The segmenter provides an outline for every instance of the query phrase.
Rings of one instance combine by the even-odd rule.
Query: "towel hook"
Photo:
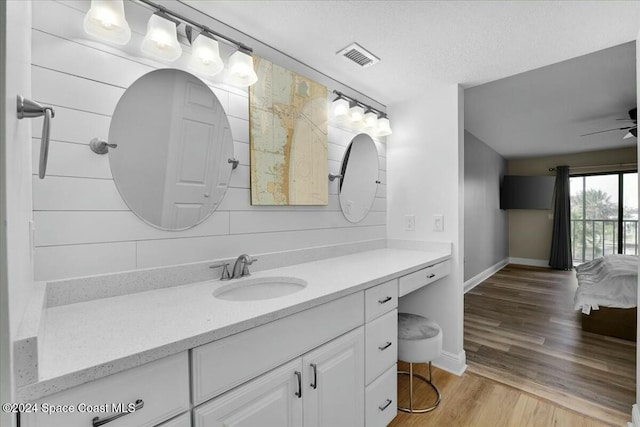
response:
[[[343,177],[343,175],[339,174],[333,174],[329,173],[328,177],[330,181],[334,181],[336,179],[342,179]]]
[[[21,95],[17,95],[17,115],[18,119],[29,118],[38,118],[36,117],[44,116],[41,144],[39,166],[39,178],[44,179],[47,165],[48,157],[50,133],[50,121],[55,115],[53,108],[43,106],[36,102],[22,97]]]

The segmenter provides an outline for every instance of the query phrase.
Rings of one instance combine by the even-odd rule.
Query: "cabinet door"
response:
[[[356,427],[364,425],[364,328],[361,327],[328,343],[309,353],[303,357],[303,383],[304,427]]]
[[[194,411],[195,427],[250,427],[261,426],[300,427],[302,423],[302,398],[305,390],[301,382],[301,372],[302,368],[301,359],[299,358],[224,394],[198,407]]]

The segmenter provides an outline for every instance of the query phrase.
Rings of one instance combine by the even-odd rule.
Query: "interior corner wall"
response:
[[[430,317],[439,323],[443,330],[443,351],[464,360],[462,326],[463,307],[462,264],[463,248],[462,227],[463,161],[463,90],[456,85],[436,86],[414,98],[388,107],[394,119],[394,132],[388,143],[388,170],[389,176],[388,209],[388,238],[393,239],[453,242],[452,273],[445,278],[410,294],[411,298],[401,298],[400,309]],[[444,232],[433,231],[433,215],[444,215]],[[415,215],[415,231],[405,231],[405,215]]]
[[[108,156],[95,155],[87,146],[94,137],[108,139],[111,116],[122,93],[139,77],[155,69],[170,67],[187,71],[191,48],[184,38],[180,37],[184,55],[169,65],[143,56],[139,48],[151,10],[138,2],[124,2],[126,16],[132,31],[132,40],[126,46],[113,46],[93,40],[83,31],[82,22],[91,2],[41,0],[33,3],[32,66],[33,97],[44,104],[55,106],[56,115],[52,123],[48,175],[43,181],[33,176],[33,199],[36,231],[35,280],[51,280],[234,257],[241,253],[259,254],[323,246],[375,241],[382,245],[386,236],[386,146],[382,140],[375,140],[379,156],[379,176],[381,180],[372,209],[360,223],[352,223],[345,219],[340,209],[337,180],[329,183],[329,204],[325,206],[254,206],[250,205],[249,128],[248,90],[226,86],[220,77],[202,78],[216,94],[229,118],[234,142],[234,154],[240,165],[232,173],[230,184],[221,203],[209,218],[191,229],[180,231],[167,231],[153,228],[138,218],[127,206],[120,195],[111,173]],[[163,1],[163,6],[223,33],[252,47],[256,55],[313,79],[331,90],[336,89],[384,111],[384,106],[264,44],[177,1]],[[330,173],[338,173],[345,148],[357,133],[330,122],[328,130],[328,167]],[[221,55],[224,59],[233,51],[229,46],[220,44]],[[33,146],[39,147],[39,135],[34,133]]]
[[[482,141],[469,132],[464,131],[464,187],[464,282],[483,272],[509,256],[508,217],[507,211],[500,209],[500,186],[507,169],[507,161]]]
[[[536,265],[547,265],[549,260],[551,244],[553,221],[552,210],[540,210],[512,209],[508,211],[509,225],[509,257],[524,259]],[[592,166],[625,163],[633,163],[637,161],[637,148],[634,146],[626,148],[579,153],[564,155],[517,159],[508,160],[507,174],[512,175],[553,175],[556,173],[548,170],[560,165],[579,166]],[[583,172],[590,172],[586,168]]]
[[[16,98],[18,94],[31,98],[30,64],[31,60],[31,2],[10,1],[2,3],[6,8],[2,26],[4,51],[2,67],[3,100],[2,153],[1,157],[3,175],[0,180],[3,195],[2,234],[4,250],[1,255],[3,259],[3,283],[1,308],[2,314],[2,403],[12,401],[5,400],[6,386],[13,387],[11,362],[12,342],[18,331],[25,307],[33,291],[33,259],[30,238],[30,225],[32,205],[31,174],[31,123],[27,120],[18,120],[16,113]],[[7,319],[9,336],[5,336]],[[6,425],[3,417],[2,425]]]

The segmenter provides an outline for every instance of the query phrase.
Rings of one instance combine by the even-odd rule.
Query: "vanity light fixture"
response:
[[[158,11],[151,15],[147,25],[147,32],[142,43],[141,48],[142,52],[156,59],[169,62],[175,61],[182,55],[182,49],[177,39],[177,27],[179,21],[174,20],[165,13]]]
[[[230,56],[228,79],[231,84],[245,87],[254,84],[258,79],[254,67],[251,48],[244,44],[211,29],[171,10],[160,4],[149,0],[134,0],[155,9],[147,24],[147,31],[142,43],[141,49],[144,54],[165,62],[174,62],[182,55],[182,48],[178,40],[178,27],[184,23],[187,37],[192,46],[192,57],[189,62],[189,67],[198,73],[208,76],[216,75],[225,67],[219,53],[219,40],[232,46],[238,50]],[[123,0],[91,0],[91,6],[84,19],[84,26],[86,33],[105,41],[121,45],[127,44],[131,37],[131,30],[125,18]],[[197,37],[190,37],[194,29],[200,30]]]
[[[381,137],[389,135],[392,133],[389,120],[385,113],[361,102],[334,89],[334,92],[338,96],[332,103],[332,110],[333,116],[338,122],[348,124],[356,130],[361,130],[373,136]]]
[[[85,16],[83,24],[86,33],[101,40],[119,45],[124,45],[128,43],[131,37],[131,30],[125,18],[123,0],[91,0],[91,5],[89,10]]]
[[[254,69],[253,59],[249,52],[242,49],[239,49],[229,57],[229,68],[228,81],[235,86],[245,87],[253,85],[258,79]]]
[[[192,53],[189,63],[189,67],[196,72],[210,76],[214,76],[223,70],[224,64],[219,53],[219,45],[216,39],[210,34],[203,30],[192,42]],[[190,41],[192,40],[192,27],[187,26],[187,36]]]

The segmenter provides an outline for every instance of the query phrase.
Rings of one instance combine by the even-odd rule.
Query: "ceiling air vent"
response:
[[[357,43],[353,43],[336,53],[340,55],[354,62],[363,68],[371,66],[380,61],[380,59]]]

